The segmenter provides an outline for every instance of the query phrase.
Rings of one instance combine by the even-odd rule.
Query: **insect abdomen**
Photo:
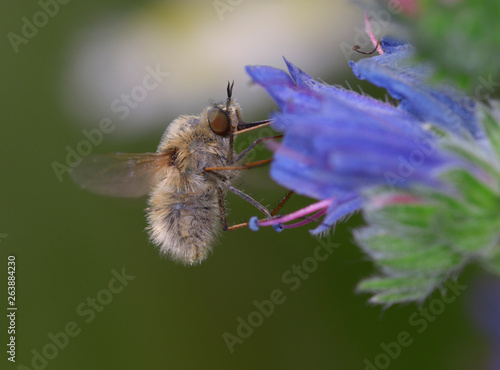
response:
[[[161,253],[185,264],[194,264],[202,262],[208,255],[211,250],[215,232],[219,229],[217,197],[213,192],[206,192],[200,195],[187,193],[167,193],[159,192],[151,195],[148,217],[151,239],[159,248]]]

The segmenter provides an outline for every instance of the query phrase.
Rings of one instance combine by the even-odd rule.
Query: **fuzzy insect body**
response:
[[[234,165],[241,160],[250,148],[237,156],[233,149],[234,134],[239,131],[269,124],[269,120],[245,124],[240,117],[240,107],[231,99],[232,85],[228,85],[228,96],[226,104],[216,104],[206,108],[199,116],[180,116],[169,125],[164,133],[156,153],[139,153],[135,154],[117,153],[106,155],[93,155],[86,157],[72,173],[73,179],[82,187],[95,193],[111,196],[126,197],[138,197],[149,194],[147,216],[150,239],[159,249],[161,254],[188,265],[200,263],[208,256],[217,233],[222,228],[227,228],[224,201],[227,191],[231,190],[255,206],[270,217],[269,211],[250,197],[230,185],[239,172],[239,167]]]
[[[195,263],[203,261],[211,250],[216,235],[221,228],[219,218],[218,193],[227,194],[227,187],[240,171],[233,170],[214,173],[205,171],[205,167],[228,167],[227,159],[230,148],[228,137],[222,137],[213,133],[209,126],[206,109],[200,116],[182,116],[173,121],[165,133],[158,148],[158,153],[173,153],[173,165],[158,179],[151,192],[147,217],[151,239],[159,247],[160,251],[181,262]],[[234,105],[231,112],[238,112],[238,107]]]

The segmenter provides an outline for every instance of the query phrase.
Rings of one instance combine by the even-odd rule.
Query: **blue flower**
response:
[[[272,226],[278,231],[321,220],[319,226],[310,232],[317,234],[328,232],[334,224],[361,208],[367,225],[355,231],[354,238],[376,266],[378,273],[361,281],[357,290],[372,294],[369,302],[386,305],[412,301],[422,301],[439,286],[443,290],[446,279],[457,274],[469,261],[476,261],[494,273],[500,274],[500,251],[498,247],[500,218],[500,102],[477,103],[446,83],[431,83],[432,66],[411,62],[412,46],[392,40],[382,40],[382,54],[350,63],[355,75],[385,89],[394,99],[392,103],[380,101],[344,88],[320,83],[286,60],[288,72],[265,66],[249,66],[247,71],[255,82],[265,88],[279,106],[279,111],[272,114],[274,128],[284,133],[281,143],[271,143],[274,154],[270,172],[273,179],[284,187],[316,200],[313,204],[289,214],[262,220],[253,217],[248,224],[252,231],[264,226]]]
[[[375,85],[385,88],[393,98],[400,100],[398,108],[408,112],[423,122],[430,122],[460,136],[470,135],[476,139],[485,137],[476,119],[476,104],[472,99],[458,91],[453,87],[443,83],[431,85],[429,81],[434,72],[432,66],[425,64],[416,64],[411,61],[414,51],[412,45],[388,38],[381,40],[381,45],[385,53],[379,56],[363,59],[355,63],[350,61],[353,72],[357,78],[368,81]]]
[[[424,128],[428,122],[462,136],[480,137],[481,133],[470,104],[466,107],[461,103],[470,101],[449,87],[435,88],[425,84],[426,67],[408,65],[402,62],[412,50],[408,45],[386,41],[382,44],[387,53],[351,64],[356,75],[382,87],[386,87],[393,97],[401,101],[398,107],[340,87],[319,83],[285,59],[289,73],[267,66],[248,66],[247,71],[255,83],[264,87],[281,109],[272,115],[274,128],[284,132],[284,139],[276,148],[271,166],[271,177],[281,185],[298,193],[319,200],[330,200],[318,209],[313,207],[311,212],[319,212],[312,219],[326,214],[320,226],[311,232],[315,234],[327,231],[334,223],[362,207],[362,190],[387,185],[404,189],[417,184],[438,188],[446,186],[438,179],[439,172],[452,167],[468,167],[463,160],[439,149],[436,136]],[[266,226],[278,222],[287,222],[290,218],[259,222],[258,226]],[[442,115],[449,108],[455,115]],[[304,217],[309,213],[297,212],[297,217]]]

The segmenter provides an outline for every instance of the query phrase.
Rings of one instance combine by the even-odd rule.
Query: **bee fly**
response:
[[[227,227],[224,196],[230,191],[243,198],[269,217],[270,213],[266,208],[249,196],[231,185],[232,181],[241,170],[263,165],[271,160],[266,160],[244,164],[240,163],[247,153],[262,140],[276,138],[281,136],[258,139],[238,155],[233,148],[234,137],[240,133],[271,124],[269,120],[250,123],[244,123],[240,117],[240,107],[231,99],[234,82],[227,85],[227,100],[225,104],[217,104],[207,107],[199,116],[180,116],[169,125],[163,135],[156,153],[140,153],[136,154],[118,153],[103,155],[93,155],[86,157],[72,173],[72,177],[81,187],[98,194],[119,197],[138,197],[149,194],[147,217],[150,239],[159,248],[160,253],[185,264],[195,264],[203,261],[211,250],[215,235],[219,229],[219,214],[223,230],[232,230],[246,224]]]

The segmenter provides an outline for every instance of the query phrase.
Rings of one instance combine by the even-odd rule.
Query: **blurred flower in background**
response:
[[[158,1],[145,3],[138,8],[127,10],[117,9],[116,13],[98,16],[74,38],[68,54],[68,62],[62,82],[63,101],[74,122],[93,127],[105,116],[118,123],[115,133],[125,135],[145,134],[156,125],[164,126],[173,118],[181,114],[196,113],[210,101],[224,99],[227,80],[235,81],[235,95],[244,105],[244,111],[250,111],[263,102],[264,97],[247,88],[249,80],[243,71],[246,64],[275,64],[284,54],[293,58],[314,73],[323,74],[345,69],[345,56],[337,51],[340,41],[352,39],[352,29],[359,20],[360,10],[347,2],[316,1],[313,7],[301,1],[193,1]]]

